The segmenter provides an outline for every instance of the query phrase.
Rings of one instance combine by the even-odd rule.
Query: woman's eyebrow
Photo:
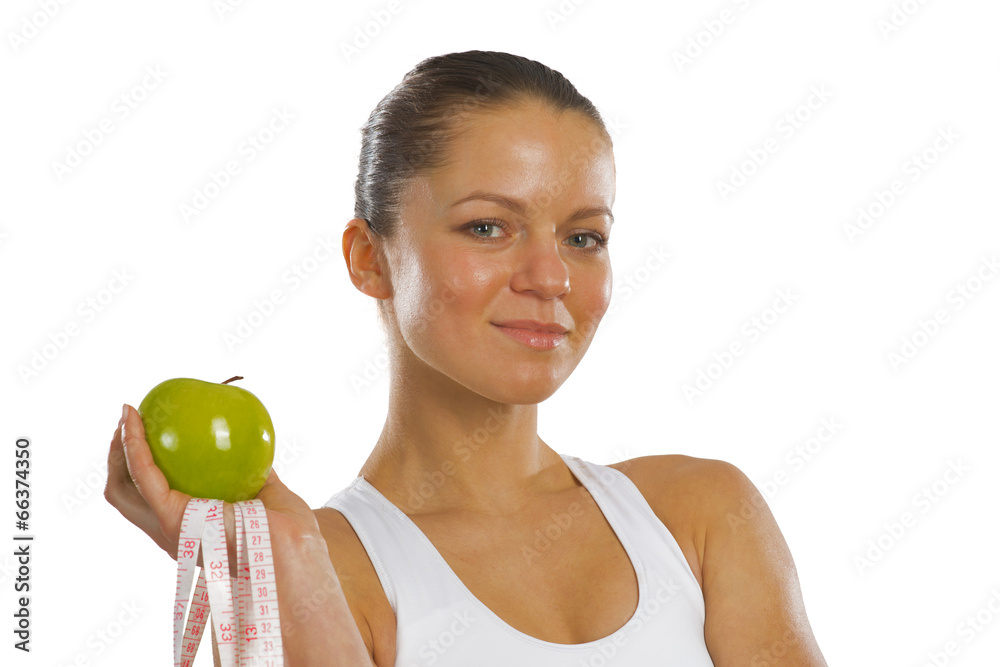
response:
[[[449,208],[453,207],[471,200],[481,200],[495,203],[523,217],[528,217],[528,206],[523,201],[500,194],[480,191],[476,191],[452,203]],[[614,215],[608,207],[603,206],[595,207],[582,207],[569,216],[568,221],[573,221],[600,216],[607,216],[613,225]]]

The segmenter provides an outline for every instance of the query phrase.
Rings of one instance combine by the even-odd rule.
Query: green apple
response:
[[[263,486],[270,471],[274,454],[274,434],[271,419],[263,404],[250,391],[228,384],[236,377],[219,384],[184,377],[166,380],[153,388],[138,406],[154,461],[165,476],[171,488],[193,496],[235,502],[253,498]]]

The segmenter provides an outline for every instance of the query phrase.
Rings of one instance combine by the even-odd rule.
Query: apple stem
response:
[[[227,384],[233,381],[238,380],[242,380],[244,376],[234,376],[222,382],[221,384]]]

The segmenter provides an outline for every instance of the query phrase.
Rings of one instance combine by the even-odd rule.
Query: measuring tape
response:
[[[224,501],[192,498],[187,505],[181,527],[177,556],[178,569],[174,611],[174,667],[191,667],[210,615],[211,616],[222,665],[246,667],[283,667],[283,657],[275,575],[266,514],[263,503],[256,499],[234,503],[237,564],[237,576],[231,578],[223,517]],[[198,575],[194,595],[188,608],[189,593],[194,579],[199,549],[203,556],[203,566]]]

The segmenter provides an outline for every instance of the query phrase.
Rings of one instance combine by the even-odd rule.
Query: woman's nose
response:
[[[554,298],[568,294],[570,290],[569,270],[560,252],[558,239],[533,239],[520,249],[515,270],[511,278],[511,288],[518,292],[534,292],[544,298]]]

